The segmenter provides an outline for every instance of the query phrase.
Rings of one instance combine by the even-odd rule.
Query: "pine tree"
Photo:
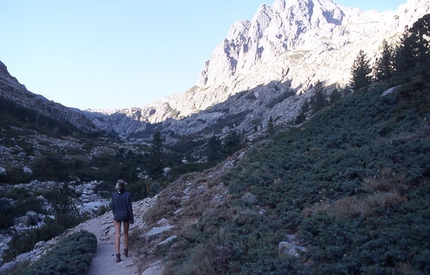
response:
[[[370,66],[370,62],[367,56],[364,52],[363,50],[360,50],[355,60],[351,69],[352,78],[351,83],[353,90],[357,90],[366,86],[370,84],[372,79],[370,75],[372,71]]]
[[[429,56],[430,52],[430,45],[429,41],[430,33],[430,14],[426,14],[421,18],[417,20],[409,31],[411,35],[413,42],[414,50],[414,54],[416,57],[418,62],[423,62],[427,60]]]
[[[275,132],[274,125],[272,117],[270,117],[268,123],[267,130],[269,135],[273,135]]]
[[[300,111],[296,118],[296,124],[299,124],[305,121],[307,117],[308,113],[310,110],[310,104],[307,98],[302,106]]]
[[[223,154],[222,151],[222,144],[219,138],[214,135],[208,140],[207,153],[208,162],[215,162],[221,159]]]
[[[147,171],[150,176],[154,179],[158,179],[162,177],[163,173],[164,166],[164,162],[163,149],[162,144],[163,142],[160,131],[156,131],[153,135],[153,139],[151,143],[151,147],[149,152],[147,166]]]
[[[413,40],[409,33],[409,30],[406,29],[400,39],[401,43],[396,49],[395,52],[394,64],[395,70],[398,73],[402,73],[407,71],[413,67],[415,65],[416,61],[414,57],[414,49]]]
[[[224,152],[225,152],[227,156],[229,156],[233,155],[236,151],[240,149],[242,145],[242,139],[241,135],[234,130],[230,130],[228,134],[224,139]]]
[[[425,62],[429,59],[430,53],[430,45],[428,37],[430,37],[430,14],[427,14],[415,22],[411,28],[405,30],[401,38],[401,42],[399,47],[397,47],[395,54],[395,69],[397,73],[402,73],[414,67],[416,64]]]
[[[333,104],[338,101],[342,98],[342,94],[336,89],[334,89],[331,94],[330,93],[329,100],[330,104]]]
[[[322,82],[320,81],[319,81],[314,85],[315,93],[313,97],[311,99],[311,106],[312,114],[314,114],[321,110],[326,106],[327,106],[327,100],[324,93],[324,87]]]
[[[384,39],[383,42],[381,55],[376,61],[375,68],[375,72],[374,72],[376,79],[380,81],[383,80],[390,78],[392,76],[394,68],[393,67],[393,49],[389,46],[388,42]]]

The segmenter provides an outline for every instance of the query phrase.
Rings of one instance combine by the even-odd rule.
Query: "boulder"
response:
[[[29,211],[25,214],[30,218],[31,222],[31,225],[36,225],[38,223],[39,219],[38,214],[36,212],[32,211]]]
[[[161,227],[155,227],[150,230],[144,235],[145,241],[147,243],[148,243],[160,237],[163,233],[168,232],[171,228],[172,230],[173,226],[163,226]]]
[[[26,166],[24,167],[23,168],[23,173],[33,175],[33,173],[32,169]]]
[[[31,218],[27,215],[23,216],[22,216],[14,219],[13,223],[14,225],[23,226],[27,227],[32,225],[32,223]]]

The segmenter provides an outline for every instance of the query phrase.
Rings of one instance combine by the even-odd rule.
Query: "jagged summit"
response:
[[[242,21],[234,23],[231,27],[225,40],[216,47],[212,56],[204,65],[198,83],[198,87],[208,87],[218,85],[223,82],[230,86],[235,86],[234,76],[241,74],[247,75],[251,74],[256,75],[256,66],[264,64],[266,68],[271,66],[266,63],[280,63],[283,56],[293,50],[309,51],[308,57],[316,53],[315,62],[323,61],[319,53],[335,50],[348,56],[343,65],[333,58],[327,61],[344,72],[350,64],[351,55],[355,55],[358,48],[371,51],[380,46],[380,42],[385,38],[391,38],[403,30],[405,26],[413,22],[428,11],[429,1],[411,1],[399,7],[396,12],[361,11],[357,9],[340,6],[330,0],[276,0],[272,6],[262,5],[251,21]],[[267,80],[275,76],[269,71],[268,77],[257,73],[257,79],[262,77]],[[338,81],[342,79],[325,76],[320,80],[331,80]],[[312,77],[313,71],[306,77]],[[293,67],[296,62],[287,67]]]
[[[225,40],[218,45],[211,58],[204,66],[198,84],[201,88],[225,81],[237,73],[249,71],[259,64],[272,61],[288,50],[310,50],[329,43],[325,40],[329,40],[335,36],[342,36],[344,33],[342,25],[353,17],[361,13],[357,9],[342,8],[329,0],[314,1],[310,0],[298,0],[292,1],[276,0],[272,6],[262,5],[251,21],[242,21],[234,23],[231,27]]]

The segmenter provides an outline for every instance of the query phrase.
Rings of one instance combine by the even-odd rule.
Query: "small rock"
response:
[[[157,245],[163,245],[169,243],[169,242],[174,240],[178,238],[177,237],[176,235],[173,235],[169,237],[164,240]]]
[[[163,226],[168,226],[169,224],[168,220],[164,218],[160,219],[157,223],[158,225]]]
[[[0,175],[7,175],[6,169],[4,167],[0,167]]]
[[[300,252],[304,252],[307,250],[304,247],[288,242],[283,241],[278,244],[278,251],[281,255],[282,254],[298,257]]]
[[[46,244],[46,242],[42,241],[40,241],[36,243],[34,247],[35,249],[39,249],[43,248]]]
[[[251,204],[256,204],[258,201],[257,197],[251,193],[249,192],[245,193],[242,197],[242,201],[243,200],[248,203]]]

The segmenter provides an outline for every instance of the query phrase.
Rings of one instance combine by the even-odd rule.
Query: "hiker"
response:
[[[117,191],[112,194],[112,208],[114,216],[115,239],[116,263],[121,262],[120,248],[121,230],[121,223],[123,224],[124,232],[124,256],[128,258],[129,238],[129,230],[130,224],[134,224],[134,217],[132,207],[132,203],[131,194],[125,190],[126,182],[122,180],[118,180],[115,187]]]

